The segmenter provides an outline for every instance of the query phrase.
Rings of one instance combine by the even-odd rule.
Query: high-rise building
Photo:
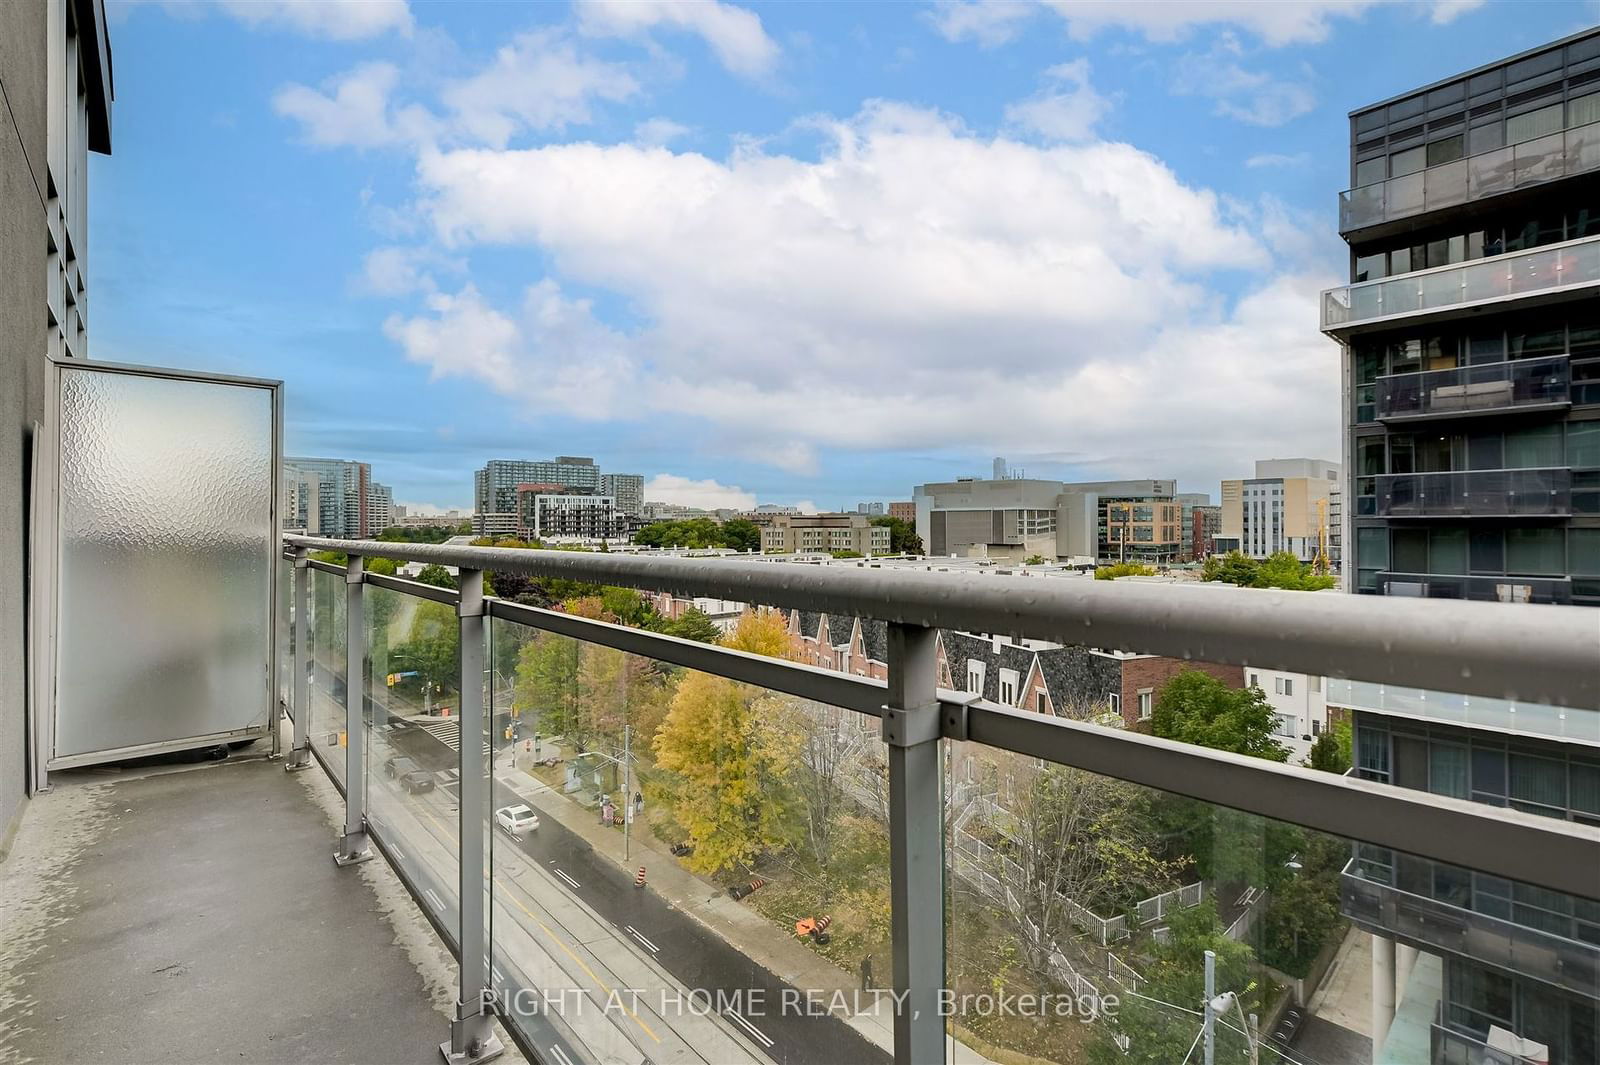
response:
[[[1225,547],[1261,560],[1284,550],[1307,562],[1313,561],[1327,542],[1331,497],[1337,492],[1340,476],[1340,464],[1316,459],[1295,458],[1256,461],[1254,478],[1226,480],[1221,483],[1222,515],[1221,537]]]
[[[550,460],[491,459],[474,474],[474,508],[476,514],[515,514],[517,510],[517,487],[525,483],[554,483],[585,492],[601,491],[601,471],[591,457],[559,456]]]
[[[290,485],[295,483],[297,495],[307,493],[314,481],[316,523],[323,537],[358,539],[374,536],[388,525],[388,504],[393,501],[386,486],[373,485],[369,463],[348,460],[301,457],[283,459],[283,476],[287,500]],[[297,516],[310,529],[310,500],[308,496]]]
[[[1350,246],[1351,284],[1323,293],[1322,329],[1342,345],[1348,489],[1341,500],[1346,589],[1361,594],[1502,601],[1509,632],[1528,601],[1600,604],[1600,302],[1600,30],[1591,30],[1360,109],[1350,114],[1351,189],[1341,196],[1340,229]],[[1343,912],[1372,935],[1374,1061],[1600,1061],[1600,908],[1590,902],[1379,848],[1359,845],[1342,886]],[[1329,679],[1328,703],[1351,713],[1355,772],[1365,779],[1600,825],[1600,713]]]
[[[368,526],[373,536],[397,523],[397,518],[394,513],[393,492],[390,486],[371,481],[368,493]]]
[[[1194,546],[1196,539],[1194,511],[1199,507],[1210,507],[1211,501],[1210,493],[1178,493],[1175,498],[1181,507],[1181,518],[1179,560],[1184,561],[1192,561],[1197,557]]]
[[[0,511],[0,653],[0,765],[0,840],[10,840],[27,779],[25,720],[20,708],[28,703],[24,604],[39,593],[27,587],[29,458],[41,456],[42,442],[34,438],[34,427],[50,424],[45,355],[79,359],[87,356],[89,153],[110,154],[113,89],[108,32],[102,3],[0,3],[0,84],[5,102],[0,111],[0,463],[5,491]]]
[[[518,486],[517,535],[524,539],[556,539],[567,538],[609,540],[622,538],[627,532],[627,516],[617,507],[614,498],[603,494],[573,492],[558,483],[531,483]]]
[[[644,476],[636,474],[622,474],[602,473],[600,479],[599,492],[613,498],[617,508],[622,514],[630,518],[642,518],[644,511]]]

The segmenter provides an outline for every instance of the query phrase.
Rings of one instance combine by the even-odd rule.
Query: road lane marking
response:
[[[562,1065],[575,1065],[558,1044],[552,1044],[549,1050]]]
[[[763,1033],[744,1017],[734,1010],[729,1009],[724,1011],[725,1016],[736,1022],[756,1039],[764,1048],[769,1049],[775,1045],[773,1040]]]
[[[424,895],[432,904],[438,910],[443,911],[444,905],[442,900],[433,889],[429,888],[424,890]]]
[[[656,945],[640,933],[631,925],[626,925],[626,931],[628,932],[642,944],[653,953],[657,953],[659,949]]]
[[[575,880],[559,868],[554,870],[555,874],[568,884],[572,889],[578,889],[581,885]]]
[[[615,992],[551,928],[528,908],[498,877],[493,882],[511,902],[525,913],[574,962],[605,992],[609,999],[615,996]],[[624,1005],[625,1010],[639,1027],[658,1045],[662,1042],[661,1037],[655,1033],[651,1027],[642,1020],[634,1009]],[[456,835],[423,807],[418,807],[416,812],[420,812],[455,842]]]

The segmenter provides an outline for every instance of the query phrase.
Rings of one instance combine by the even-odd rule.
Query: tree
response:
[[[718,642],[722,636],[722,631],[707,613],[691,606],[679,618],[663,622],[659,630],[669,635],[710,643]]]
[[[1051,977],[1051,953],[1071,935],[1072,906],[1120,908],[1131,903],[1164,878],[1167,866],[1153,854],[1157,841],[1152,825],[1143,815],[1142,790],[1136,785],[1069,767],[1008,755],[1001,767],[1009,775],[1011,797],[1002,823],[993,825],[1002,837],[988,871],[997,878],[1016,904],[998,909],[999,915],[1013,925],[1025,968],[1042,981]]]
[[[741,551],[759,551],[761,546],[761,531],[759,526],[747,519],[732,519],[722,524],[721,533],[724,546]]]
[[[920,555],[924,553],[924,546],[920,537],[916,532],[914,524],[901,518],[890,516],[878,516],[871,520],[871,525],[887,527],[890,531],[890,552],[896,554],[911,554]]]
[[[1294,835],[1297,870],[1280,863],[1269,880],[1269,896],[1262,924],[1261,941],[1262,961],[1296,977],[1305,977],[1313,960],[1330,940],[1341,934],[1345,923],[1340,912],[1339,877],[1349,857],[1349,844],[1336,838],[1296,829]]]
[[[851,549],[838,549],[831,552],[832,557],[838,559],[860,558],[865,557],[862,552]]]
[[[1115,1016],[1095,1026],[1096,1035],[1088,1050],[1091,1065],[1174,1065],[1187,1059],[1201,1026],[1201,1018],[1190,1011],[1200,1011],[1204,1001],[1204,952],[1211,949],[1216,955],[1216,990],[1238,994],[1244,1013],[1265,1013],[1264,989],[1253,976],[1254,956],[1251,947],[1228,938],[1217,916],[1214,902],[1208,899],[1197,906],[1176,911],[1167,918],[1169,934],[1166,942],[1156,946],[1137,997],[1124,997]],[[1248,1059],[1246,1037],[1237,1030],[1237,1017],[1224,1018],[1215,1028],[1216,1060],[1236,1062]],[[1112,1038],[1118,1034],[1128,1040],[1125,1053]]]
[[[431,563],[422,567],[415,579],[420,583],[446,588],[457,588],[457,578],[453,575],[442,565]]]
[[[1134,563],[1118,563],[1105,566],[1097,567],[1094,575],[1096,580],[1112,580],[1126,576],[1152,576],[1156,574],[1156,570],[1150,566]]]
[[[819,870],[827,871],[833,859],[837,834],[843,814],[852,809],[840,774],[853,749],[850,712],[834,707],[780,696],[763,701],[769,713],[757,719],[758,727],[766,731],[770,748],[789,750],[787,780],[804,823],[806,845]]]
[[[1351,761],[1348,747],[1337,733],[1338,725],[1334,729],[1323,732],[1312,745],[1307,762],[1310,768],[1343,775],[1350,767]]]
[[[1022,563],[1026,566],[1043,565],[1048,561],[1041,555],[1037,554],[1029,555]]]
[[[788,790],[785,783],[789,751],[759,724],[763,713],[777,712],[767,701],[781,698],[709,673],[690,672],[681,679],[653,742],[657,765],[675,774],[680,784],[673,799],[673,814],[695,849],[688,861],[694,871],[709,873],[750,864],[758,854],[786,840]],[[745,613],[723,642],[726,646],[753,653],[786,658],[792,646],[781,613],[753,610]]]
[[[583,722],[579,712],[577,683],[579,641],[549,633],[540,633],[524,645],[518,656],[513,687],[515,701],[524,714],[531,712],[537,715],[537,729],[545,735],[560,735],[582,743]]]
[[[1272,738],[1277,726],[1277,719],[1261,689],[1251,686],[1234,690],[1213,676],[1198,670],[1184,670],[1165,684],[1157,695],[1153,712],[1152,729],[1155,736],[1282,762],[1288,757],[1288,750]]]
[[[454,691],[459,687],[460,660],[459,620],[453,607],[447,604],[424,601],[417,604],[407,641],[390,652],[390,661],[402,671],[416,671],[418,676],[417,680],[438,692]]]
[[[1336,579],[1331,576],[1315,574],[1309,564],[1301,562],[1290,552],[1277,552],[1260,562],[1238,551],[1231,551],[1224,555],[1214,555],[1207,558],[1202,569],[1202,580],[1236,584],[1241,587],[1264,588],[1276,588],[1285,590],[1314,591],[1334,587]]]

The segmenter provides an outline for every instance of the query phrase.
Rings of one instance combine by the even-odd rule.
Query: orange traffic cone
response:
[[[646,867],[640,866],[634,882],[636,887],[642,888],[646,882]]]

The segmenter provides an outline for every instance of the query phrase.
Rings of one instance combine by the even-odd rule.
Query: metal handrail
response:
[[[1215,804],[1585,897],[1600,898],[1600,887],[1588,870],[1600,867],[1600,829],[1455,799],[1004,707],[955,691],[939,690],[938,735],[1016,752]],[[570,579],[687,591],[714,581],[702,571],[738,566],[744,595],[718,595],[757,603],[781,597],[810,610],[806,589],[782,574],[828,575],[829,569],[701,560],[630,558],[604,554],[284,538],[295,546],[397,558],[421,552],[427,560],[474,569],[556,573]],[[882,717],[893,684],[487,597],[488,616]],[[832,601],[853,590],[862,617],[882,616],[903,581],[867,582],[866,577],[935,577],[909,582],[921,591],[954,583],[950,574],[895,574],[849,568],[821,581]],[[1369,597],[1190,588],[1189,610],[1161,612],[1181,619],[1180,633],[1208,623],[1206,612],[1191,616],[1206,601],[1242,603],[1374,604]],[[1551,637],[1600,616],[1583,608],[1520,607],[1517,614],[1560,614],[1561,622],[1514,630],[1523,636]],[[1393,612],[1377,601],[1377,609],[1359,609],[1350,625],[1366,619],[1366,657],[1385,641],[1405,642],[1377,619]],[[1291,617],[1256,618],[1264,633],[1298,632],[1306,640],[1305,615],[1294,605]],[[920,597],[895,620],[918,625],[929,605]],[[1011,585],[986,576],[961,583],[970,592]],[[1080,584],[1062,580],[1009,588],[1015,597],[1038,598],[1040,584]],[[1495,612],[1488,620],[1507,618],[1506,606],[1450,603]],[[1448,632],[1451,622],[1439,620],[1439,602],[1425,602],[1439,631]],[[952,606],[933,625],[949,625],[967,615]],[[425,586],[436,598],[455,602],[456,591]],[[691,562],[665,578],[661,567],[668,562]],[[1533,657],[1518,650],[1511,658],[1534,670]],[[1087,601],[1098,608],[1109,596],[1093,589]],[[1470,655],[1480,649],[1470,640],[1459,653]],[[1118,586],[1110,595],[1150,589]],[[340,567],[317,563],[314,568],[342,573]],[[1475,633],[1479,609],[1465,631]],[[1262,655],[1252,654],[1251,664],[1266,665]],[[1506,625],[1493,628],[1506,643]],[[385,578],[386,588],[406,582]]]
[[[1159,654],[1177,658],[1264,667],[1565,706],[1600,707],[1600,613],[1579,607],[1523,605],[1513,617],[1499,604],[1385,598],[1266,590],[1063,580],[1015,582],[985,575],[826,567],[786,567],[733,559],[660,558],[606,553],[357,541],[285,536],[290,546],[679,593],[930,627],[993,633]]]
[[[1379,375],[1372,380],[1379,382],[1424,375],[1466,371],[1485,371],[1504,366],[1530,367],[1543,362],[1554,362],[1571,358],[1569,354],[1563,353],[1517,359],[1509,359],[1486,363],[1465,363],[1457,366],[1409,371],[1400,373]]]

